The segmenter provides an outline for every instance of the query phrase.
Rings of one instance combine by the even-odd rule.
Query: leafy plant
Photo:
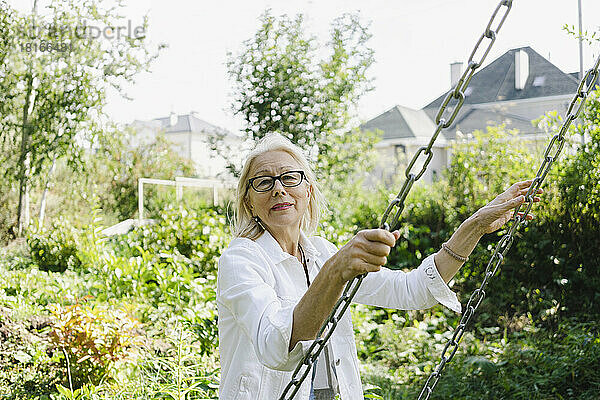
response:
[[[159,379],[155,382],[158,383],[157,392],[160,393],[162,398],[173,400],[202,399],[216,399],[216,390],[218,386],[214,378],[213,374],[206,374],[204,365],[199,357],[200,353],[194,352],[197,348],[189,331],[179,328],[175,333],[172,343],[173,347],[171,353],[168,357],[157,357],[150,361],[146,366],[150,371],[154,370],[155,376]]]
[[[89,382],[95,385],[109,377],[110,370],[115,362],[127,356],[132,347],[140,342],[140,324],[122,309],[115,309],[99,305],[90,305],[79,301],[72,305],[64,306],[57,304],[51,304],[48,308],[52,316],[52,323],[49,337],[56,350],[62,351],[70,388],[79,388],[85,383]],[[90,300],[87,296],[83,301]]]
[[[37,264],[40,269],[44,271],[63,272],[68,269],[78,268],[82,265],[78,255],[77,230],[63,217],[54,221],[50,229],[36,229],[27,234],[27,242],[32,260]]]
[[[167,207],[161,214],[159,222],[154,225],[147,225],[135,229],[117,244],[121,252],[136,256],[141,255],[141,249],[155,255],[165,255],[167,259],[171,254],[184,256],[190,264],[194,266],[195,272],[200,276],[206,276],[215,273],[218,259],[229,240],[229,232],[225,217],[214,210],[206,209],[197,211],[184,208]]]

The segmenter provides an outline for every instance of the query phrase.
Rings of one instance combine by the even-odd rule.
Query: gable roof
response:
[[[384,133],[382,139],[410,138],[427,137],[431,135],[436,127],[432,121],[423,110],[416,110],[401,106],[396,106],[391,109],[368,121],[360,126],[361,130],[380,130]]]
[[[510,50],[474,75],[466,92],[465,104],[474,104],[491,103],[501,101],[515,100],[571,94],[575,93],[579,82],[571,74],[565,73],[535,51],[530,46]],[[524,88],[520,90],[515,89],[515,53],[521,50],[525,51],[529,58],[529,75]],[[445,93],[424,107],[425,109],[438,108],[450,90]]]
[[[531,134],[536,133],[540,130],[534,126],[531,121],[523,117],[502,112],[496,109],[486,108],[478,108],[467,104],[449,129],[443,131],[447,139],[451,140],[456,138],[457,131],[465,133],[470,133],[476,130],[485,130],[487,126],[493,126],[501,124],[505,125],[507,130],[518,129],[521,134]]]
[[[202,133],[221,133],[229,135],[232,134],[224,129],[216,126],[196,117],[194,112],[190,113],[191,114],[177,115],[176,123],[171,126],[171,117],[169,116],[161,118],[156,118],[152,121],[158,122],[166,134],[183,132]]]

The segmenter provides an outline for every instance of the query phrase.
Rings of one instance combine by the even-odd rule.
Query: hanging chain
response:
[[[435,369],[429,376],[420,394],[418,399],[428,399],[441,376],[442,371],[447,363],[451,361],[458,349],[459,344],[469,322],[485,296],[485,289],[490,280],[497,272],[506,254],[514,241],[514,234],[525,220],[534,202],[534,197],[546,177],[554,162],[559,156],[565,144],[565,136],[572,122],[580,115],[589,93],[594,87],[598,78],[600,65],[600,55],[593,68],[588,71],[579,84],[576,94],[567,111],[567,116],[558,134],[553,136],[545,151],[542,163],[525,196],[525,202],[516,207],[513,216],[513,222],[507,233],[499,241],[487,265],[484,278],[480,286],[471,295],[466,306],[465,312],[461,318],[452,337],[443,349],[440,361]],[[517,215],[522,207],[526,208],[521,215]]]
[[[404,202],[413,184],[422,177],[433,157],[432,148],[442,130],[451,126],[463,105],[465,100],[465,91],[477,69],[482,65],[495,42],[497,34],[504,23],[511,8],[513,0],[502,0],[496,8],[484,32],[479,38],[468,60],[468,66],[454,87],[447,95],[442,103],[435,119],[436,128],[427,146],[419,148],[408,165],[405,172],[406,179],[401,190],[394,200],[389,204],[382,217],[380,228],[392,231],[397,229],[400,225],[399,219],[404,207]],[[308,349],[306,354],[294,371],[290,380],[278,400],[291,400],[296,394],[337,326],[338,322],[350,305],[366,274],[365,272],[348,282],[342,294],[318,332],[315,340]],[[421,154],[425,158],[422,168],[416,175],[412,170]],[[494,27],[494,23],[503,7],[506,8]],[[394,208],[398,209],[389,223],[388,219]],[[456,103],[453,109],[448,108],[453,99]],[[474,60],[481,48],[482,52],[477,61]],[[444,118],[446,111],[451,115],[448,119]],[[487,40],[487,46],[481,45]]]
[[[435,118],[436,129],[427,146],[419,148],[409,163],[405,173],[406,179],[400,192],[384,212],[380,226],[392,231],[398,229],[400,225],[400,216],[404,208],[405,200],[414,183],[422,177],[433,157],[432,148],[441,131],[451,126],[463,105],[465,100],[465,91],[476,71],[483,63],[495,42],[497,34],[504,23],[512,6],[512,0],[503,0],[497,6],[484,32],[478,40],[468,60],[467,68],[451,91],[445,97]],[[412,170],[421,154],[426,158],[421,169],[415,176]],[[476,55],[485,39],[490,40],[478,61],[474,61]],[[448,119],[443,117],[453,99],[457,102]],[[496,26],[492,28],[497,16],[503,7],[507,8]],[[388,219],[394,208],[398,208],[390,222]]]

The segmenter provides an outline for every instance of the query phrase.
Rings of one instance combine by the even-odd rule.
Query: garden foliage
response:
[[[2,262],[3,285],[0,298],[1,306],[19,309],[27,315],[49,315],[45,328],[20,343],[17,350],[27,355],[17,370],[12,366],[6,371],[28,371],[24,382],[0,375],[0,385],[15,395],[10,399],[41,398],[54,381],[63,396],[96,396],[88,398],[135,398],[127,396],[155,396],[168,394],[174,399],[215,398],[216,385],[215,380],[217,331],[214,286],[217,259],[229,237],[225,218],[212,209],[198,210],[168,209],[156,224],[138,228],[126,235],[109,239],[102,236],[99,221],[85,227],[76,228],[64,223],[56,223],[50,229],[32,234],[28,240],[29,256],[9,257],[8,263]],[[61,373],[44,375],[43,365],[50,366]],[[172,331],[183,337],[179,344],[168,339]],[[51,257],[41,258],[42,249],[54,252]],[[19,306],[24,301],[32,304],[26,310]],[[77,301],[84,296],[89,296],[85,302]],[[25,391],[32,397],[21,397]],[[0,330],[9,326],[3,322]]]
[[[80,387],[84,384],[89,383],[96,385],[108,376],[110,369],[114,367],[114,363],[127,356],[131,356],[132,348],[139,343],[140,333],[140,323],[123,310],[97,304],[89,305],[84,302],[90,298],[84,298],[71,305],[50,304],[48,308],[52,316],[49,337],[52,345],[51,350],[61,352],[63,356],[63,368],[67,372],[70,386]]]
[[[124,235],[107,238],[101,234],[100,210],[93,211],[89,225],[77,226],[58,219],[49,229],[31,232],[25,248],[3,252],[0,259],[0,335],[7,340],[0,342],[0,395],[12,400],[48,398],[109,399],[163,398],[180,399],[217,398],[218,369],[215,279],[218,256],[231,238],[224,210],[218,208],[165,208],[153,224],[142,226]],[[600,333],[597,326],[599,292],[600,228],[597,223],[600,212],[598,102],[593,96],[585,114],[589,142],[584,146],[569,146],[564,157],[548,175],[543,201],[532,208],[536,218],[521,229],[498,274],[490,280],[486,297],[432,398],[595,399],[600,382],[600,375],[594,367],[600,360]],[[416,185],[408,199],[401,229],[401,238],[389,258],[388,268],[410,270],[439,248],[461,222],[513,182],[533,177],[540,160],[540,149],[533,144],[525,146],[501,126],[479,132],[456,143],[452,162],[445,176],[431,185]],[[424,379],[433,369],[460,316],[437,305],[432,310],[406,312],[356,305],[352,309],[363,380],[371,398],[398,399],[416,397]],[[381,213],[396,190],[389,187],[344,186],[341,176],[339,182],[324,182],[329,204],[317,233],[342,246],[357,230],[378,226]],[[451,284],[464,304],[472,290],[479,286],[489,255],[505,230],[485,236]],[[561,122],[558,117],[548,116],[548,127]],[[77,301],[87,295],[92,296],[84,305]]]

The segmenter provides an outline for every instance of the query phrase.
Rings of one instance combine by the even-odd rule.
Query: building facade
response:
[[[190,112],[189,114],[179,115],[172,113],[167,117],[158,118],[148,121],[135,120],[130,126],[136,131],[137,141],[146,142],[154,140],[158,134],[164,134],[165,138],[173,144],[173,148],[183,159],[192,160],[199,178],[222,178],[227,175],[225,158],[218,151],[214,150],[211,141],[215,140],[224,141],[230,148],[234,148],[242,141],[239,137],[228,131],[202,120],[196,112]]]
[[[557,111],[560,115],[564,115],[573,96],[576,93],[579,81],[574,74],[565,73],[535,51],[530,46],[510,50],[476,73],[473,77],[465,93],[465,101],[462,109],[452,125],[441,133],[434,147],[434,157],[423,179],[431,182],[450,162],[452,143],[458,138],[466,136],[476,130],[484,130],[488,126],[505,125],[507,130],[518,130],[520,136],[533,143],[548,141],[547,134],[533,122],[551,111]],[[435,129],[436,114],[450,89],[418,111],[402,106],[395,106],[360,126],[362,130],[382,131],[382,140],[379,144],[379,149],[386,163],[393,162],[399,165],[414,154],[420,147],[427,144]],[[464,71],[462,63],[453,63],[450,69],[450,86],[452,89]]]

